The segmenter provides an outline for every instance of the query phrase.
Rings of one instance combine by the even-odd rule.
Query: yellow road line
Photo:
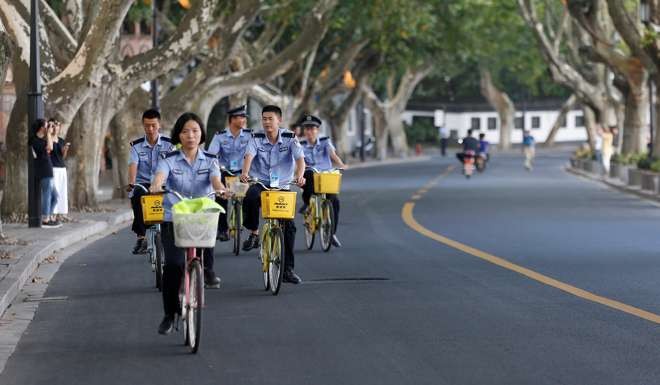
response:
[[[502,258],[451,239],[436,233],[426,228],[417,222],[413,215],[413,211],[415,206],[415,202],[406,202],[403,207],[401,215],[404,222],[415,231],[427,237],[445,245],[506,269],[520,274],[541,283],[555,288],[580,298],[609,307],[616,310],[659,324],[660,324],[660,315],[584,290],[508,261]],[[449,169],[434,181],[437,183],[441,178],[449,173],[452,169]]]

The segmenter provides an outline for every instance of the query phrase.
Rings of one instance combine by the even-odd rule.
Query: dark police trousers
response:
[[[185,265],[185,249],[176,247],[174,240],[174,232],[172,222],[163,222],[161,225],[162,242],[165,256],[165,261],[163,273],[163,284],[162,295],[165,315],[173,315],[180,312],[180,306],[178,296]],[[214,248],[204,248],[203,251],[204,272],[213,271],[214,259]]]
[[[264,188],[258,184],[250,186],[243,201],[242,209],[243,213],[244,227],[251,231],[256,231],[259,227],[259,220],[261,204],[260,195]],[[283,226],[285,265],[285,269],[293,269],[295,264],[295,260],[293,251],[295,242],[296,227],[293,220],[280,220]]]
[[[306,181],[303,187],[303,192],[302,197],[305,204],[309,205],[310,198],[314,191],[313,176],[314,172],[311,170],[306,170],[304,174]],[[331,201],[333,208],[333,230],[336,234],[337,229],[339,216],[340,204],[339,200],[336,194],[326,194],[326,198]]]
[[[141,202],[141,196],[149,194],[145,192],[140,188],[138,187],[133,189],[133,194],[131,198],[131,204],[134,216],[132,227],[132,231],[136,233],[140,237],[144,237],[146,233],[146,228],[143,221],[143,216]],[[150,183],[137,183],[143,186],[148,190],[150,187]]]
[[[220,204],[223,208],[225,212],[220,214],[218,224],[218,232],[224,232],[228,230],[227,216],[228,210],[228,200],[224,199],[217,195],[215,199],[218,204]],[[221,178],[222,183],[227,187],[225,183],[225,177],[230,175],[228,173],[223,171]],[[241,176],[241,171],[231,172],[237,176]]]

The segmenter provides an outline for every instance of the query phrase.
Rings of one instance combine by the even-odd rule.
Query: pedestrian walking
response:
[[[524,166],[530,172],[533,168],[533,163],[535,155],[535,140],[530,131],[526,130],[523,135],[523,152],[525,157]]]
[[[602,143],[601,148],[601,163],[603,167],[603,171],[606,176],[609,174],[611,159],[614,149],[613,145],[614,137],[613,128],[611,127],[609,128],[603,128],[600,134]]]
[[[61,223],[53,216],[53,209],[57,202],[58,198],[53,182],[53,167],[50,154],[53,150],[53,144],[56,139],[52,126],[43,119],[37,119],[32,126],[32,136],[29,142],[32,148],[36,176],[39,182],[41,194],[42,227],[51,228],[60,227]]]
[[[57,202],[53,208],[53,214],[56,215],[58,220],[62,221],[64,217],[68,214],[68,179],[66,167],[64,161],[67,157],[70,144],[60,137],[61,123],[54,119],[50,119],[49,123],[53,125],[53,131],[55,140],[53,143],[53,150],[50,154],[51,162],[53,166],[53,184],[58,196]]]
[[[449,131],[446,127],[442,126],[439,129],[440,144],[441,150],[441,154],[444,158],[446,155],[446,151],[449,139]]]

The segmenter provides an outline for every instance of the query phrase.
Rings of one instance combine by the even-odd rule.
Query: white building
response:
[[[430,119],[436,127],[446,126],[450,131],[451,137],[456,139],[464,137],[470,128],[486,134],[486,139],[492,143],[499,143],[500,120],[497,113],[486,103],[433,105],[429,103],[410,103],[402,118],[408,124],[412,124],[415,119]],[[520,143],[522,139],[522,127],[529,129],[539,143],[545,140],[557,118],[561,102],[552,102],[529,103],[524,110],[516,113],[515,125],[516,129],[512,134],[512,143]],[[556,142],[579,142],[587,140],[582,109],[575,109],[568,112],[563,125],[559,130],[556,137]]]

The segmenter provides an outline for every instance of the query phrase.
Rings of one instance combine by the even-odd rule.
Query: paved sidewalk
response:
[[[641,187],[628,185],[617,178],[612,178],[593,173],[590,173],[583,170],[574,168],[569,165],[568,164],[564,170],[575,175],[583,177],[615,189],[622,192],[632,194],[637,196],[640,198],[652,201],[660,204],[660,196],[652,192],[641,189]]]
[[[0,243],[0,317],[3,314],[41,263],[50,261],[56,251],[73,245],[93,236],[106,235],[115,230],[115,228],[132,219],[132,213],[127,201],[106,201],[100,205],[101,212],[80,212],[70,213],[72,222],[63,224],[60,228],[53,229],[49,228],[36,229],[28,228],[26,224],[4,224],[4,233],[8,238]]]

